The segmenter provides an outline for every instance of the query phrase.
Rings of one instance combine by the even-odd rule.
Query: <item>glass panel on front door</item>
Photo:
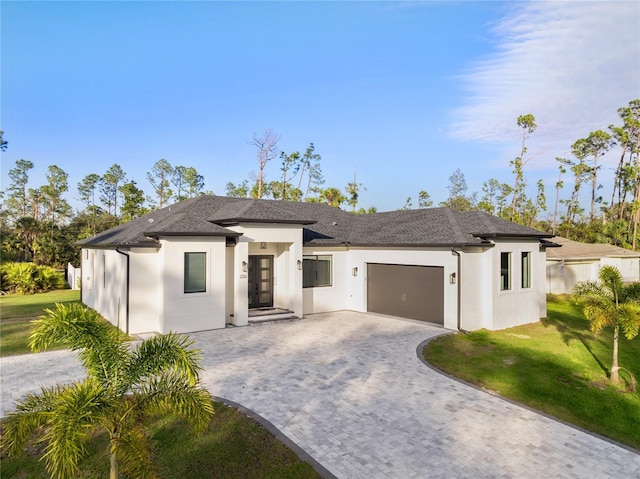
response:
[[[249,256],[248,279],[248,308],[264,308],[273,306],[273,256],[269,255],[261,255],[259,256]]]

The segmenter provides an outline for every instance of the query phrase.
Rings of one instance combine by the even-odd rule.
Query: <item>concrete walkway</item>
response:
[[[573,478],[640,477],[640,455],[453,380],[428,368],[417,357],[416,348],[421,342],[445,331],[422,323],[351,312],[313,315],[299,322],[201,332],[191,335],[204,354],[202,381],[213,394],[239,403],[264,417],[332,473],[341,478]],[[70,380],[81,372],[75,360],[67,351],[2,359],[2,413],[10,410],[13,399],[31,390],[37,390],[39,384]]]

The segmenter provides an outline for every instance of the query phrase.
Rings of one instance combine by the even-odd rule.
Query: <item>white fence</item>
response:
[[[76,268],[70,263],[68,263],[67,268],[66,280],[70,287],[74,290],[80,290],[81,274],[81,268]]]

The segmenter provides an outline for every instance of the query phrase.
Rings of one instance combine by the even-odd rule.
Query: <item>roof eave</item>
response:
[[[275,224],[285,224],[306,225],[310,225],[318,222],[315,220],[286,220],[262,219],[240,218],[228,218],[230,219],[210,220],[215,224],[222,226],[236,226],[242,223],[252,223]]]
[[[230,231],[228,232],[144,232],[143,235],[155,238],[166,237],[173,237],[177,236],[188,237],[207,236],[216,237],[238,237],[243,235],[243,233]]]

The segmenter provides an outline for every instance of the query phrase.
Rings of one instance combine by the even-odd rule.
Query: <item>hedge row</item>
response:
[[[22,294],[28,294],[64,288],[65,284],[64,274],[51,267],[32,263],[17,263],[9,262],[0,265],[0,287],[2,291],[6,292]]]

